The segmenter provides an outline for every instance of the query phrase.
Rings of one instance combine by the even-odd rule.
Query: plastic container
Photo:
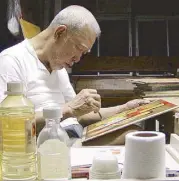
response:
[[[38,139],[37,138],[38,156],[38,176],[39,180],[66,180],[71,179],[71,170],[70,157],[69,138],[65,130],[64,131],[60,125],[60,122],[62,117],[62,113],[60,108],[50,107],[52,108],[45,108],[43,111],[43,116],[45,119],[46,124],[45,126],[40,133]]]
[[[89,171],[89,179],[120,179],[121,177],[121,170],[118,166],[118,161],[116,156],[114,155],[109,151],[100,151],[94,156],[92,165]]]
[[[0,115],[1,125],[0,130],[2,141],[1,151],[2,153],[2,180],[35,180],[37,176],[36,159],[36,135],[35,116],[34,107],[32,103],[24,95],[23,84],[20,82],[9,82],[7,85],[7,97],[1,102],[0,107]]]

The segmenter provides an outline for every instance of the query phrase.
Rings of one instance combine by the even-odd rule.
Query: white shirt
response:
[[[0,103],[5,97],[4,92],[7,88],[7,82],[12,81],[23,81],[26,89],[26,94],[29,99],[34,103],[36,111],[41,111],[44,107],[51,106],[60,106],[74,98],[76,95],[72,86],[69,80],[68,74],[65,68],[60,70],[54,71],[50,74],[48,70],[45,67],[40,61],[37,56],[33,48],[28,41],[29,40],[24,40],[24,41],[14,46],[3,51],[0,55]]]

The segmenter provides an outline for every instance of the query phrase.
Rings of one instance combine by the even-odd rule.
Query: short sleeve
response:
[[[19,66],[15,58],[11,56],[7,55],[0,55],[0,102],[7,96],[3,93],[7,90],[7,82],[12,81],[23,81],[22,78],[22,74]]]

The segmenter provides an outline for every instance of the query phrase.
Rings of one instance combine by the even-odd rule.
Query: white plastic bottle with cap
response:
[[[60,126],[60,122],[62,117],[62,112],[60,108],[52,107],[48,107],[50,108],[45,108],[43,111],[43,116],[45,119],[46,124],[45,126],[40,133],[37,140],[38,154],[38,178],[41,180],[64,180],[71,179],[71,170],[70,157],[69,138],[65,130]]]

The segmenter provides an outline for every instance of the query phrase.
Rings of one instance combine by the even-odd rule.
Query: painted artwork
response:
[[[98,122],[90,125],[84,128],[83,136],[82,141],[83,142],[87,141],[92,139],[106,134],[117,130],[125,127],[142,121],[165,113],[177,108],[178,106],[169,102],[165,101],[160,99],[161,100],[157,100],[145,105],[140,106],[136,108],[126,111],[120,113],[108,118]]]

